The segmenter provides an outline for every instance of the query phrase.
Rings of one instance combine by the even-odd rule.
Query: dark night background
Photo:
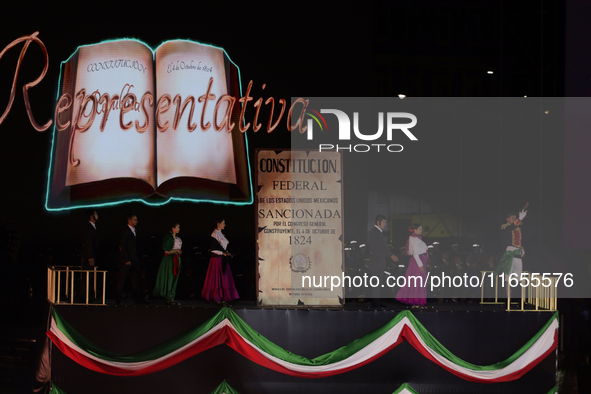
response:
[[[49,53],[49,70],[41,83],[30,90],[30,102],[38,124],[53,118],[60,66],[79,46],[114,38],[134,37],[153,47],[168,39],[190,39],[223,47],[240,69],[243,92],[250,80],[254,81],[251,96],[283,98],[300,97],[389,97],[403,94],[412,97],[583,97],[591,93],[590,56],[591,3],[583,0],[461,1],[407,1],[330,2],[251,5],[207,5],[179,2],[157,7],[141,3],[130,6],[19,6],[0,15],[0,49],[18,37],[38,31]],[[447,197],[429,202],[437,212],[453,214],[480,236],[476,240],[456,238],[465,245],[480,241],[492,253],[498,253],[497,229],[506,210],[518,210],[529,200],[529,222],[524,243],[541,264],[565,259],[581,268],[590,263],[591,212],[588,170],[591,166],[589,133],[582,128],[544,128],[513,134],[440,136],[437,140],[385,159],[384,168],[366,175],[366,183],[353,187],[386,194],[404,187],[409,195],[426,202],[434,192]],[[75,264],[80,246],[79,232],[86,219],[82,211],[48,212],[44,207],[52,129],[39,133],[31,127],[23,102],[22,85],[38,77],[43,67],[42,53],[36,44],[31,44],[18,77],[12,109],[0,127],[0,187],[0,328],[4,349],[11,347],[15,338],[34,338],[43,317],[36,306],[45,298],[46,264]],[[181,222],[184,247],[206,249],[213,219],[223,215],[227,224],[226,234],[242,257],[243,287],[254,287],[249,278],[254,267],[255,233],[255,208],[205,203],[172,202],[156,208],[137,202],[98,209],[103,264],[111,269],[126,212],[135,212],[139,218],[138,230],[147,264],[157,268],[160,240],[173,219]],[[589,352],[589,325],[586,301],[564,299],[561,313],[565,318],[564,350]],[[372,209],[366,196],[348,188],[345,182],[344,223],[348,238],[364,238]],[[256,148],[290,148],[290,135],[283,122],[272,134],[247,132],[251,162]],[[0,112],[8,105],[15,67],[22,44],[0,58]],[[356,172],[344,158],[344,172]],[[202,268],[195,254],[193,264],[197,272]],[[242,298],[255,300],[254,290]]]

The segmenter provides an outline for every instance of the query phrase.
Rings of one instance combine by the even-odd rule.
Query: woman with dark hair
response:
[[[179,276],[181,268],[181,258],[180,258],[182,242],[178,235],[180,231],[180,224],[176,222],[171,225],[170,233],[164,236],[162,247],[165,256],[162,258],[157,277],[155,287],[152,295],[164,297],[166,305],[178,305],[174,300]]]
[[[226,250],[229,242],[222,232],[226,225],[224,219],[219,219],[215,221],[216,228],[211,235],[210,242],[210,246],[211,256],[204,286],[201,294],[203,299],[223,304],[228,301],[234,300],[239,298],[233,279],[231,270],[229,264],[229,259],[233,256]]]
[[[422,240],[422,225],[414,223],[408,228],[412,234],[408,237],[405,250],[407,255],[411,256],[408,268],[406,274],[406,282],[404,287],[401,287],[397,294],[396,299],[401,302],[410,305],[414,308],[423,308],[426,303],[426,298],[427,294],[425,282],[426,278],[426,263],[428,256],[428,247]]]

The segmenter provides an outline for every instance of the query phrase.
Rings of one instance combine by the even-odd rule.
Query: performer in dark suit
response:
[[[372,302],[372,307],[388,307],[382,301],[379,296],[379,292],[382,284],[386,284],[387,275],[385,274],[386,264],[386,259],[390,259],[396,263],[398,260],[397,256],[391,252],[386,242],[383,232],[387,224],[386,218],[382,215],[377,215],[374,226],[368,233],[368,245],[370,250],[369,265],[370,274],[373,276],[377,276],[380,280],[379,287],[371,287],[371,293],[373,297]]]
[[[99,216],[95,209],[88,209],[86,212],[86,217],[88,221],[85,225],[83,236],[82,262],[81,267],[84,270],[89,270],[98,265],[97,261],[99,248],[98,235],[96,226]],[[86,302],[86,289],[87,283],[86,278],[86,274],[82,273],[80,277],[79,288],[79,302]],[[89,289],[93,287],[90,283],[93,283],[93,274],[90,274]],[[91,292],[93,300],[95,298],[95,294]]]
[[[128,275],[131,274],[131,280],[133,292],[136,299],[136,303],[144,304],[148,302],[143,299],[137,287],[137,276],[139,272],[139,260],[137,250],[137,239],[136,226],[138,222],[137,216],[134,214],[127,214],[127,225],[121,236],[120,245],[120,256],[119,254],[120,270],[116,290],[116,301],[118,305],[121,301],[121,299],[123,292],[125,283]]]

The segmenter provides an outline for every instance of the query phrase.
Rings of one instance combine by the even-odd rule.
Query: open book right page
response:
[[[224,65],[224,53],[222,49],[187,41],[178,40],[164,43],[156,50],[156,81],[158,98],[167,95],[170,99],[170,109],[160,113],[157,128],[157,178],[158,186],[171,179],[179,177],[192,177],[232,184],[236,184],[236,177],[232,136],[227,126],[218,132],[214,127],[214,113],[216,104],[220,97],[228,93],[226,73]],[[205,131],[201,127],[204,102],[199,102],[199,97],[206,95],[210,80],[212,80],[210,94],[216,97],[207,101],[203,124],[211,123],[209,129]],[[217,125],[222,124],[228,103],[221,104],[218,113]],[[194,110],[191,117],[191,109],[194,104]],[[174,116],[179,115],[176,123]]]

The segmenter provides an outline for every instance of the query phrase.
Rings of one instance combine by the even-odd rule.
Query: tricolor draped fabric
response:
[[[404,383],[395,391],[391,394],[420,394],[419,392],[415,390],[409,385],[405,383]],[[557,394],[557,388],[556,386],[546,393],[547,394]]]
[[[412,388],[412,387],[405,383],[404,382],[395,392],[394,390],[393,394],[420,394]]]
[[[51,383],[51,388],[49,392],[49,394],[66,394],[66,392],[62,390],[53,383]]]
[[[209,394],[239,394],[239,392],[235,390],[224,380],[214,391]]]
[[[131,355],[124,355],[100,349],[76,331],[53,308],[51,326],[47,334],[62,352],[80,365],[100,373],[123,376],[137,376],[158,372],[215,346],[225,344],[255,363],[281,373],[302,378],[322,378],[347,372],[372,362],[405,340],[424,356],[448,371],[468,381],[487,383],[507,382],[520,378],[553,351],[557,345],[558,313],[554,314],[542,329],[516,352],[505,360],[491,365],[474,365],[455,356],[431,335],[410,311],[402,311],[386,324],[372,332],[340,348],[312,359],[297,355],[273,343],[251,328],[231,308],[223,308],[215,315],[200,325],[161,345],[143,352]]]
[[[224,380],[211,394],[240,394],[235,390]],[[409,385],[405,383],[391,394],[420,394]],[[50,389],[50,394],[66,394],[64,391],[60,390],[57,386],[53,385],[51,391]],[[557,394],[557,388],[555,387],[545,394]]]

